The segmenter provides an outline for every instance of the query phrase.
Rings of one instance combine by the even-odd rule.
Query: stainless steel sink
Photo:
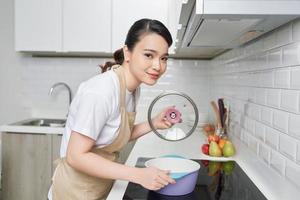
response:
[[[14,125],[26,126],[30,126],[45,127],[64,127],[66,123],[66,119],[29,119],[19,122],[15,123]]]

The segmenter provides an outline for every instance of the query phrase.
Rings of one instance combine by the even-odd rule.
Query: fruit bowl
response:
[[[226,137],[222,137],[222,138],[215,134],[210,134],[206,137],[205,135],[200,145],[200,149],[202,157],[207,160],[222,161],[227,161],[234,160],[234,157],[236,153],[236,149],[234,145],[231,141],[231,140]]]

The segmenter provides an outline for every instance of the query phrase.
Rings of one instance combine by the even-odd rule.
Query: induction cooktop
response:
[[[235,161],[218,162],[214,161],[200,160],[193,160],[201,164],[198,177],[196,186],[193,192],[189,194],[180,196],[171,196],[163,195],[159,194],[154,191],[150,191],[144,188],[140,185],[130,182],[127,187],[124,195],[122,200],[199,200],[266,200],[266,198],[241,168]],[[136,167],[145,167],[144,163],[151,158],[141,157],[137,159]]]

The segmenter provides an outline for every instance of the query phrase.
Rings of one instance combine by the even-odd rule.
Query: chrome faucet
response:
[[[49,91],[49,95],[52,95],[53,91],[56,87],[62,85],[60,86],[65,86],[67,88],[69,96],[69,106],[71,104],[72,98],[72,93],[70,88],[66,83],[62,82],[57,82],[59,83],[55,83],[54,86],[53,84]]]

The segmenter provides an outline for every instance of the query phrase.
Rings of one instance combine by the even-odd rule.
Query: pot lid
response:
[[[148,122],[153,132],[161,138],[170,141],[177,141],[182,140],[186,138],[191,135],[197,126],[198,120],[198,110],[196,105],[191,98],[187,95],[183,93],[175,91],[166,91],[155,98],[151,103],[148,110]],[[171,128],[167,129],[156,129],[153,124],[151,119],[152,119],[156,116],[162,112],[164,112],[165,118],[167,120],[173,124]]]

